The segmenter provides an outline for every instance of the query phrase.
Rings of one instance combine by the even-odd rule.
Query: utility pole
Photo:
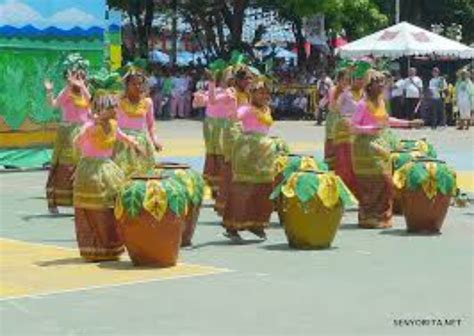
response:
[[[398,24],[400,21],[400,0],[395,0],[395,24]]]

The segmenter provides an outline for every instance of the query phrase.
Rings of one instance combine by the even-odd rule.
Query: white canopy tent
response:
[[[405,22],[400,23],[387,28],[350,43],[336,49],[336,53],[344,58],[357,58],[367,56],[395,58],[406,56],[431,56],[453,57],[461,59],[470,59],[474,58],[474,49],[460,43]]]
[[[149,60],[152,62],[163,64],[165,64],[169,62],[170,61],[170,57],[168,55],[163,52],[159,50],[154,50],[149,53]]]
[[[269,48],[265,51],[263,53],[264,56],[268,56],[269,55],[273,52],[275,53],[275,58],[282,58],[286,60],[293,60],[297,59],[297,54],[294,53],[284,48],[280,47],[277,47],[273,49],[271,48]]]

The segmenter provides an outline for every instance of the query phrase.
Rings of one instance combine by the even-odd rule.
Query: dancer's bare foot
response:
[[[247,230],[263,240],[266,240],[267,238],[266,234],[263,228],[252,228]]]
[[[244,241],[237,231],[229,230],[225,230],[227,231],[222,234],[233,242],[236,243],[240,243]]]

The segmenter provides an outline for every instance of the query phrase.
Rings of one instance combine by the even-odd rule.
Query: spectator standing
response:
[[[189,87],[190,81],[184,72],[179,72],[172,80],[173,86],[171,94],[171,107],[170,114],[172,118],[183,118],[188,117],[189,111],[189,107],[187,94],[189,94]]]
[[[470,121],[472,113],[474,109],[474,85],[469,77],[469,72],[466,70],[461,70],[460,77],[456,84],[456,101],[458,108],[460,117],[459,118],[459,124],[457,129],[469,129]]]
[[[419,104],[421,98],[421,94],[423,89],[423,83],[420,77],[417,76],[417,72],[416,68],[411,67],[408,71],[408,78],[406,78],[404,82],[405,98],[405,109],[404,118],[409,120],[413,120],[415,112]]]
[[[150,75],[148,79],[148,85],[150,96],[152,100],[154,109],[154,114],[155,118],[159,118],[161,115],[161,110],[162,112],[161,106],[160,81],[158,77],[158,70],[155,68],[153,68],[150,73]]]
[[[431,106],[430,125],[434,129],[438,126],[446,126],[446,120],[444,108],[444,102],[443,97],[444,93],[447,88],[446,80],[440,74],[440,68],[434,67],[432,71],[432,78],[429,82],[429,89],[431,93],[430,106]]]
[[[446,118],[446,122],[447,126],[454,126],[455,124],[454,110],[455,96],[455,88],[453,84],[448,82],[447,86],[444,99],[445,109]]]
[[[404,101],[403,93],[404,89],[404,80],[402,79],[399,71],[395,71],[393,75],[393,81],[390,90],[390,104],[391,108],[392,116],[396,118],[403,118],[404,112],[403,113]]]
[[[329,92],[333,86],[333,82],[327,74],[325,70],[322,70],[319,78],[316,83],[318,92],[319,101],[319,105],[317,110],[317,114],[315,117],[317,121],[317,125],[321,125],[323,120],[324,111],[326,111],[328,107],[329,99]]]

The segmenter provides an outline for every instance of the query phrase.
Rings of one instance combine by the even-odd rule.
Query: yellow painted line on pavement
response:
[[[142,283],[208,275],[226,272],[230,270],[201,265],[180,263],[175,267],[159,269],[155,268],[144,268],[134,267],[127,257],[122,261],[102,263],[86,263],[80,258],[76,249],[72,249],[25,242],[0,238],[0,300],[5,300],[26,297],[38,296],[91,289]]]
[[[457,171],[457,182],[458,186],[462,191],[467,192],[474,192],[474,171]]]

